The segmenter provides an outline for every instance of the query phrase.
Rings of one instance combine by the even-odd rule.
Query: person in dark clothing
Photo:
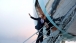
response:
[[[54,26],[46,17],[45,22],[48,23],[48,27],[46,27],[47,35],[48,36],[50,36],[50,27]],[[51,15],[50,18],[52,18],[55,23],[55,21],[59,21],[64,20],[62,19],[66,16],[61,16],[61,17],[54,19]],[[56,23],[56,25],[60,25],[58,24]]]
[[[42,42],[43,41],[43,30],[42,27],[44,26],[44,19],[43,19],[43,15],[41,15],[41,17],[38,18],[35,18],[33,17],[29,14],[30,17],[35,20],[37,21],[37,25],[35,26],[35,29],[37,29],[39,31],[39,34],[37,38],[36,43]],[[39,30],[40,30],[40,31]]]
[[[46,17],[45,22],[46,23],[48,24],[48,27],[46,27],[47,35],[48,37],[50,34],[50,27],[54,26],[53,25]]]

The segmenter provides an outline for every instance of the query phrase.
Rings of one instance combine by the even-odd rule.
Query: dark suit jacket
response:
[[[39,30],[43,27],[44,23],[41,23],[41,18],[37,18],[31,17],[32,19],[37,20],[37,26],[36,24],[35,29]]]

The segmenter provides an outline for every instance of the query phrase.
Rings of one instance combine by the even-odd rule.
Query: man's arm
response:
[[[38,20],[38,18],[35,18],[33,17],[29,14],[30,17],[35,20]]]

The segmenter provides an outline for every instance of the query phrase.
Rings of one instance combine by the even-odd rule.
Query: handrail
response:
[[[33,43],[37,40],[35,40],[31,43]],[[42,36],[44,35],[41,35],[38,39]],[[55,26],[50,27],[53,28]],[[47,35],[45,33],[42,34]],[[48,32],[50,30],[49,28]]]
[[[25,43],[27,41],[37,33],[41,31],[40,30],[44,28],[42,26],[42,28],[38,31],[28,38],[22,43]],[[50,23],[49,21],[48,25]],[[45,24],[44,26],[46,26]]]
[[[37,32],[35,33],[23,42],[24,43],[27,41],[37,33],[39,32]]]

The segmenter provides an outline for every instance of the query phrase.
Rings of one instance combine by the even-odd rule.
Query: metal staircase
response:
[[[60,41],[67,40],[67,39],[70,39],[76,37],[76,35],[72,35],[72,34],[70,34],[67,32],[67,30],[75,19],[76,20],[75,18],[76,18],[76,0],[70,0],[70,1],[69,0],[66,1],[66,0],[65,0],[65,2],[68,2],[69,1],[69,2],[71,3],[71,6],[70,5],[69,6],[67,5],[67,7],[65,6],[65,3],[63,3],[63,6],[62,5],[60,5],[61,3],[59,3],[59,5],[58,5],[58,9],[56,9],[56,12],[54,13],[55,15],[54,17],[56,17],[56,14],[58,17],[57,18],[61,20],[53,21],[53,19],[51,18],[50,17],[46,10],[43,0],[38,0],[39,4],[44,14],[48,19],[57,29],[56,31],[50,33],[50,36],[48,36],[46,38],[44,37],[44,39],[42,43],[60,43]],[[25,43],[26,41],[29,40],[30,38],[39,32],[34,33],[33,35],[28,38],[27,40],[26,40],[23,43]],[[64,9],[66,10],[66,13],[63,13],[63,11]],[[33,41],[32,43],[35,43],[36,40]],[[43,35],[45,35],[46,36],[46,34],[44,32]],[[50,27],[50,32],[52,27]],[[60,14],[64,16],[60,16]],[[45,28],[45,26],[43,28],[40,29],[42,29]],[[72,4],[73,1],[75,2]],[[64,6],[66,7],[63,9]],[[70,1],[72,1],[72,2],[70,2]],[[59,24],[58,26],[57,24]],[[61,10],[59,11],[59,10]],[[62,11],[60,12],[60,11]],[[50,24],[48,23],[48,24]],[[40,36],[40,37],[42,37]],[[59,0],[60,1],[60,0]],[[62,0],[61,0],[62,1]],[[69,3],[68,3],[69,4]],[[68,8],[69,7],[69,8]],[[63,10],[62,9],[63,9]],[[65,11],[64,11],[65,12]],[[58,22],[57,21],[58,21]],[[40,30],[39,31],[40,31]]]

